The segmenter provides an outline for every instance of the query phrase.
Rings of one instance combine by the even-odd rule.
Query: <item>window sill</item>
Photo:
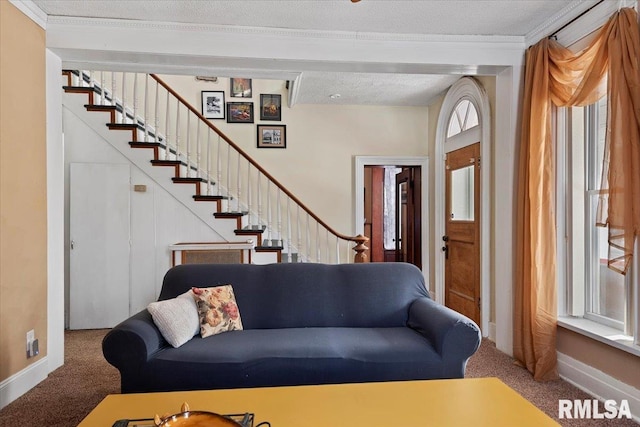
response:
[[[558,316],[557,325],[600,342],[640,357],[640,346],[633,345],[633,337],[627,336],[623,334],[618,330],[605,326],[593,321],[578,317]]]

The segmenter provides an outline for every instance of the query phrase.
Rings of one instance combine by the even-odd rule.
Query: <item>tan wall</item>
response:
[[[578,360],[623,382],[636,388],[640,389],[640,371],[638,368],[638,356],[626,352],[561,327],[557,327],[557,351],[574,359]]]
[[[347,234],[354,232],[354,159],[355,155],[386,156],[427,156],[428,107],[343,106],[339,105],[296,105],[292,108],[287,108],[287,93],[283,81],[253,80],[253,98],[229,98],[229,79],[221,78],[217,84],[198,82],[192,77],[164,75],[160,77],[199,110],[201,90],[224,90],[226,94],[225,102],[250,101],[254,103],[255,124],[229,124],[224,120],[210,120],[285,186],[313,211],[337,231]],[[287,128],[287,149],[256,149],[256,123],[271,124],[285,124]],[[259,122],[259,105],[261,93],[282,94],[282,122]]]
[[[7,1],[0,1],[0,381],[4,380],[46,355],[47,319],[47,233],[46,200],[45,57],[45,31],[38,26]],[[33,328],[40,344],[40,356],[26,360],[26,332]]]

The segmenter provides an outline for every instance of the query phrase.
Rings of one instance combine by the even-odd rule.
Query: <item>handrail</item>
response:
[[[155,74],[149,74],[155,80],[170,93],[188,109],[193,113],[212,130],[215,132],[251,164],[271,181],[292,200],[297,204],[308,214],[335,236],[341,239],[358,243],[354,250],[363,249],[357,254],[366,256],[362,252],[367,249],[364,245],[369,239],[365,236],[361,235],[353,236],[348,236],[336,231],[322,220],[305,205],[294,195],[253,159],[219,129],[208,120],[196,109]]]

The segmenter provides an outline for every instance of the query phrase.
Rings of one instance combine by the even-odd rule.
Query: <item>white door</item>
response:
[[[70,163],[70,296],[69,323],[70,329],[88,329],[111,328],[129,316],[130,283],[130,209],[129,205],[130,185],[130,175],[129,164]]]

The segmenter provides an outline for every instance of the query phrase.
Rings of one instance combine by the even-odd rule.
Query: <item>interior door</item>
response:
[[[465,315],[480,325],[480,200],[479,196],[480,192],[480,144],[477,143],[447,154],[446,165],[446,200],[445,227],[446,233],[443,237],[443,251],[445,251],[445,305]]]
[[[422,269],[421,236],[421,172],[420,167],[404,168],[396,177],[396,261],[411,263]]]
[[[70,329],[88,329],[111,328],[129,316],[130,234],[129,204],[130,176],[129,165],[115,164],[71,163],[70,169],[70,249],[69,322]]]

